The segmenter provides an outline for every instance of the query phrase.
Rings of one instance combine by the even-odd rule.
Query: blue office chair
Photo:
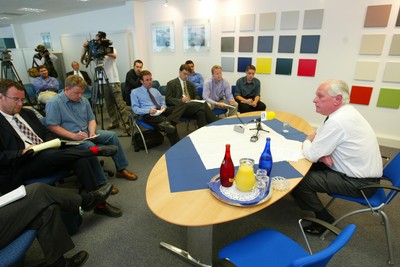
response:
[[[5,247],[0,250],[0,266],[16,266],[22,262],[27,251],[30,247],[35,239],[37,234],[36,230],[31,229],[24,232],[12,242]]]
[[[271,267],[296,266],[316,266],[314,267],[326,266],[333,256],[346,245],[354,233],[356,228],[355,224],[351,224],[341,230],[325,222],[312,218],[299,219],[299,224],[306,242],[309,252],[290,238],[280,232],[270,229],[265,229],[254,233],[230,244],[220,250],[218,254],[218,258],[226,259],[238,267],[248,267],[267,266]],[[315,253],[312,252],[306,236],[302,228],[302,220],[320,223],[338,236],[326,248]]]
[[[131,132],[132,140],[132,145],[134,145],[134,141],[135,131],[136,131],[140,134],[142,142],[146,152],[146,154],[148,154],[148,150],[146,142],[142,129],[146,129],[152,131],[156,131],[156,128],[148,124],[142,120],[140,116],[135,114],[131,114],[130,117],[131,117],[132,127],[132,134]],[[135,149],[135,152],[139,151]]]
[[[159,90],[158,91],[162,94],[160,95],[165,96],[166,92],[166,85],[162,85],[157,88],[155,88]]]
[[[388,264],[394,264],[393,255],[393,251],[390,232],[390,228],[388,216],[384,211],[384,209],[397,195],[400,190],[400,152],[384,167],[382,180],[383,179],[390,181],[391,185],[379,184],[366,186],[359,188],[365,198],[355,198],[338,195],[330,195],[332,198],[326,206],[327,209],[333,202],[337,198],[357,203],[366,207],[364,208],[355,210],[345,214],[336,220],[332,225],[335,225],[347,217],[364,212],[370,212],[374,215],[380,215],[382,219],[382,223],[385,227],[385,229],[387,244],[389,257]],[[368,198],[364,194],[363,190],[369,188],[379,188],[374,195]],[[325,238],[327,232],[325,232],[321,235],[321,239]]]
[[[58,182],[63,182],[63,180],[73,175],[74,174],[70,171],[58,171],[52,175],[44,177],[24,180],[24,184],[26,185],[40,182],[41,183],[49,184],[50,185],[54,185]]]
[[[157,80],[153,80],[152,83],[152,88],[159,89],[160,85],[159,81]]]

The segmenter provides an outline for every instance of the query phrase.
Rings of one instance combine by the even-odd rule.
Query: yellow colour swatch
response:
[[[272,58],[257,58],[256,61],[256,72],[259,74],[271,74],[272,64]]]

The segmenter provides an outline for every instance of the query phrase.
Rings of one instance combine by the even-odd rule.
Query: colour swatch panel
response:
[[[234,52],[234,37],[221,37],[221,52]]]
[[[322,27],[323,18],[324,10],[322,9],[317,9],[313,10],[306,10],[304,14],[303,27],[303,29],[321,29]]]
[[[278,52],[281,53],[294,53],[296,40],[296,36],[280,36],[279,39]]]
[[[273,41],[274,37],[272,36],[260,36],[258,37],[257,48],[257,52],[262,53],[272,53],[273,49]]]
[[[400,83],[400,62],[387,62],[385,68],[383,76],[383,81],[386,82],[391,82]]]
[[[240,18],[240,31],[254,31],[255,29],[255,14],[250,14],[248,15],[241,15]]]
[[[246,57],[239,57],[238,60],[238,67],[237,71],[240,72],[245,72],[245,71],[247,67],[248,66],[252,64],[252,58]]]
[[[259,23],[259,30],[274,30],[276,26],[276,13],[274,12],[270,12],[272,13],[264,13],[260,14]]]
[[[235,16],[224,16],[222,17],[221,28],[222,32],[234,32],[235,30]]]
[[[383,34],[369,34],[367,35],[363,35],[362,38],[361,43],[360,50],[359,54],[364,55],[381,55],[382,53],[383,48],[385,39],[385,35]]]
[[[254,38],[253,36],[248,36],[246,37],[239,37],[239,52],[253,52],[253,48]]]
[[[359,80],[374,81],[376,80],[377,73],[379,65],[379,62],[365,61],[360,61],[358,62],[357,63],[354,78],[355,80]]]
[[[307,76],[314,77],[316,69],[317,61],[316,59],[299,59],[298,71],[297,75],[300,76]]]
[[[304,35],[303,37],[302,35],[301,44],[300,53],[308,53],[317,54],[319,49],[320,36],[318,35]]]
[[[390,56],[399,56],[400,54],[400,34],[394,34],[392,40],[389,53]]]
[[[368,6],[364,24],[364,27],[385,27],[388,25],[388,21],[392,5],[388,4],[390,5],[384,5]]]
[[[373,88],[372,87],[364,86],[352,86],[350,96],[350,103],[356,104],[369,105],[372,93]]]
[[[276,69],[275,74],[287,75],[291,75],[292,71],[292,67],[293,59],[282,58],[278,58],[277,61],[276,65]]]
[[[377,105],[378,107],[382,107],[393,108],[398,109],[400,105],[400,89],[381,88],[380,93],[378,99]]]
[[[257,58],[256,61],[256,73],[261,74],[271,74],[272,66],[272,58]]]
[[[221,66],[223,71],[226,72],[234,72],[234,58],[232,57],[222,57],[221,60]]]
[[[287,12],[282,12],[281,17],[281,22],[280,29],[285,30],[293,29],[297,29],[298,27],[299,15],[299,11],[289,11]]]

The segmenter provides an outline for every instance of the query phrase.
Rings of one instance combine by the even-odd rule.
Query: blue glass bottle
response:
[[[270,147],[271,138],[267,136],[266,140],[266,144],[264,150],[261,155],[259,161],[259,169],[263,169],[267,170],[267,174],[269,177],[272,169],[273,161],[271,152]]]

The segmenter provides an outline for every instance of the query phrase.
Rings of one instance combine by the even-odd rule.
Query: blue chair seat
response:
[[[292,239],[277,231],[270,229],[264,229],[249,235],[226,246],[219,251],[218,258],[227,259],[238,267],[250,267],[267,266],[272,267],[293,266],[326,266],[333,256],[342,248],[346,245],[354,233],[356,228],[355,224],[350,224],[341,231],[334,227],[331,228],[338,236],[325,248],[315,253],[312,252],[307,239],[306,240],[309,252]],[[300,220],[298,225],[302,226]],[[303,231],[304,238],[306,237]]]
[[[217,116],[222,115],[227,113],[228,110],[226,109],[215,108],[211,111]]]
[[[35,239],[37,234],[36,230],[31,229],[24,232],[12,242],[5,247],[0,250],[0,266],[15,266],[20,263],[21,263],[27,251],[32,244]]]
[[[74,174],[70,171],[60,171],[58,172],[57,172],[52,175],[46,176],[47,177],[36,178],[24,180],[24,184],[26,185],[36,183],[43,183],[51,185],[57,184],[55,183],[61,181],[64,179],[73,175]]]

